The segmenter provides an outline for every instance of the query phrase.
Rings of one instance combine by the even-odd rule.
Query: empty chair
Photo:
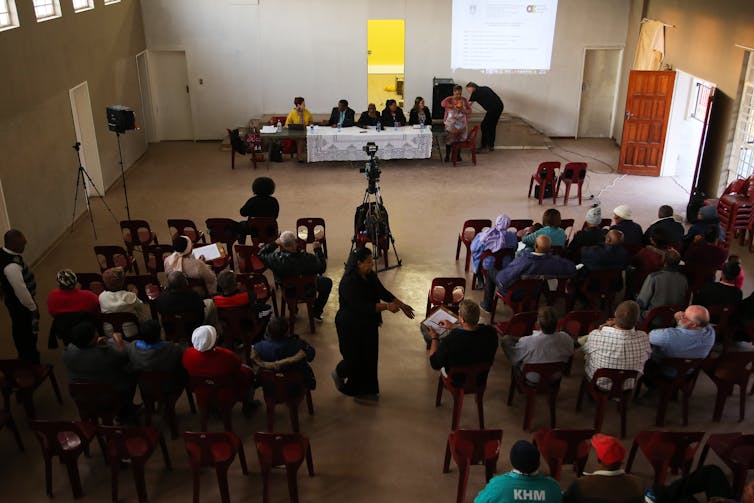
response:
[[[549,363],[528,363],[523,365],[520,371],[514,366],[511,370],[511,380],[507,402],[507,406],[512,406],[514,394],[517,389],[526,396],[526,405],[523,426],[523,430],[529,430],[533,418],[536,394],[547,394],[550,411],[550,428],[556,428],[556,403],[562,377],[566,366],[566,362],[551,362]],[[538,379],[535,384],[524,377],[530,374],[538,374]]]
[[[140,503],[148,502],[144,473],[145,465],[158,445],[161,450],[165,466],[171,472],[172,467],[164,437],[160,431],[152,427],[126,426],[97,426],[98,433],[104,438],[106,446],[106,457],[111,470],[111,485],[112,499],[113,503],[118,503],[118,492],[120,464],[122,460],[129,460],[132,470],[138,498]]]
[[[496,471],[503,431],[499,429],[495,430],[468,430],[458,429],[449,433],[448,442],[452,456],[459,469],[459,478],[456,502],[464,503],[470,468],[473,465],[484,465],[486,482],[490,481]]]
[[[250,217],[247,221],[247,231],[252,243],[258,245],[270,243],[276,240],[279,236],[279,229],[276,219],[271,217]]]
[[[95,246],[93,247],[96,258],[102,272],[113,267],[122,267],[126,273],[133,271],[138,274],[139,269],[134,257],[121,246]]]
[[[78,467],[78,459],[82,452],[88,452],[90,442],[96,435],[96,426],[87,423],[74,421],[61,421],[31,420],[30,425],[40,445],[45,465],[45,476],[46,492],[49,498],[53,498],[52,481],[52,458],[58,457],[61,464],[65,464],[74,498],[79,498],[83,496],[83,492]]]
[[[227,256],[222,259],[217,261],[213,266],[216,270],[221,269],[228,265],[233,269],[233,246],[239,239],[239,234],[238,223],[234,220],[227,218],[210,218],[205,220],[211,242],[224,244]]]
[[[77,383],[73,382],[68,385],[70,395],[77,407],[81,420],[88,423],[95,424],[113,425],[115,419],[118,415],[123,405],[123,400],[119,394],[117,394],[111,385],[100,383]]]
[[[466,286],[466,282],[465,278],[459,277],[438,277],[433,279],[430,288],[427,299],[426,317],[434,307],[442,305],[455,312],[457,312],[460,303],[464,297]]]
[[[77,278],[77,283],[80,289],[91,291],[99,296],[105,289],[101,273],[75,273]]]
[[[256,432],[254,436],[263,482],[263,503],[269,503],[270,472],[273,467],[280,466],[285,466],[291,503],[298,503],[298,488],[296,474],[304,459],[309,448],[309,439],[299,433],[278,433]],[[309,475],[314,476],[313,467],[309,467]]]
[[[173,342],[184,343],[188,345],[191,343],[191,336],[194,329],[203,324],[204,319],[203,314],[193,311],[185,311],[187,312],[166,313],[160,315],[161,322],[165,335],[165,340]]]
[[[531,176],[529,190],[527,197],[531,197],[531,194],[535,181],[539,188],[539,195],[538,193],[539,204],[542,205],[546,187],[549,186],[553,197],[553,204],[556,204],[557,193],[556,190],[556,170],[560,169],[561,164],[559,161],[541,162],[535,173]]]
[[[689,474],[695,454],[700,445],[705,433],[700,432],[641,431],[634,439],[626,465],[625,471],[630,474],[637,449],[640,449],[654,470],[654,487],[664,485],[668,469],[672,469],[675,474],[680,470],[684,476]]]
[[[581,162],[570,162],[565,164],[562,172],[558,178],[555,192],[556,196],[559,192],[561,183],[565,184],[564,205],[567,205],[570,191],[572,184],[577,184],[579,205],[582,205],[582,188],[587,172],[587,163]]]
[[[317,296],[317,277],[314,275],[298,275],[283,277],[281,287],[282,294],[281,311],[281,316],[284,317],[286,308],[288,305],[289,313],[289,326],[292,334],[294,329],[296,311],[298,303],[305,303],[307,306],[307,311],[309,322],[310,332],[315,333],[314,316],[314,307]]]
[[[595,433],[595,429],[541,429],[534,434],[534,443],[538,448],[543,458],[548,464],[551,477],[560,481],[563,465],[572,464],[577,477],[582,476],[591,448],[590,439]]]
[[[697,380],[700,368],[706,360],[704,359],[663,358],[659,364],[661,368],[668,369],[675,377],[660,376],[655,380],[660,392],[657,407],[656,426],[663,427],[667,407],[671,397],[678,393],[681,393],[683,426],[688,426],[688,413],[689,401]],[[645,376],[642,376],[637,383],[635,396],[638,397]]]
[[[129,255],[133,255],[133,251],[137,248],[142,249],[146,246],[159,244],[156,234],[151,229],[149,223],[145,220],[122,220],[120,223],[121,233]]]
[[[164,271],[164,261],[166,257],[173,253],[174,250],[172,245],[161,244],[163,245],[151,245],[142,247],[142,251],[147,273],[154,275]]]
[[[237,258],[237,267],[239,273],[247,274],[256,273],[261,274],[267,269],[265,265],[258,256],[260,246],[256,244],[249,245],[239,244],[235,244],[234,248]]]
[[[36,417],[36,413],[33,398],[33,394],[45,380],[49,379],[58,403],[62,405],[62,399],[52,364],[38,364],[16,359],[2,359],[0,363],[0,372],[2,376],[0,384],[4,389],[3,393],[7,398],[11,393],[15,393],[17,401],[24,406],[27,416],[32,419]]]
[[[538,311],[515,313],[510,320],[503,322],[499,322],[495,324],[495,328],[499,336],[510,335],[517,338],[528,336],[532,334],[537,321]]]
[[[715,359],[710,359],[709,363],[703,366],[705,372],[716,385],[717,391],[713,413],[713,421],[720,422],[727,397],[733,394],[734,386],[739,386],[739,421],[743,421],[745,417],[746,399],[749,379],[754,369],[754,352],[742,351],[744,352],[727,352]]]
[[[626,415],[628,406],[633,390],[633,385],[627,387],[625,384],[627,380],[637,378],[638,374],[637,370],[631,370],[600,368],[595,371],[591,380],[584,376],[579,390],[576,410],[580,412],[583,401],[583,397],[587,392],[595,403],[594,430],[601,432],[608,400],[616,400],[621,417],[621,423],[620,438],[626,438]],[[609,388],[605,384],[605,380],[609,381]],[[596,385],[601,378],[601,385]]]
[[[243,475],[249,475],[242,441],[233,432],[197,432],[185,431],[183,436],[193,478],[193,503],[199,503],[200,481],[200,474],[201,468],[208,467],[214,468],[216,472],[220,494],[220,502],[229,503],[230,499],[227,473],[237,454],[238,455]]]
[[[0,409],[0,429],[6,426],[11,431],[13,435],[17,445],[20,451],[24,451],[25,448],[18,429],[16,424],[9,410]]]
[[[492,221],[489,219],[474,219],[465,221],[458,236],[457,247],[455,258],[456,262],[459,258],[462,243],[466,247],[465,271],[468,272],[471,258],[470,246],[475,236],[483,230],[492,226]]]
[[[197,245],[199,243],[206,244],[206,239],[204,233],[199,231],[193,220],[183,219],[168,219],[167,222],[169,229],[171,240],[172,242],[179,236],[184,236],[189,237],[193,245]]]
[[[712,449],[715,453],[733,472],[733,482],[732,487],[735,498],[741,500],[748,475],[748,471],[754,467],[754,435],[737,433],[710,434],[702,451],[696,469],[703,467],[709,450]]]
[[[462,149],[469,149],[471,152],[472,162],[475,167],[476,165],[476,137],[479,130],[479,126],[474,126],[469,133],[466,140],[453,142],[452,147],[451,158],[454,168],[460,155]]]
[[[496,288],[490,312],[490,324],[494,323],[498,299],[502,299],[505,304],[511,307],[514,313],[535,311],[538,309],[539,299],[545,285],[543,280],[538,278],[530,278],[526,279],[519,279],[509,288],[504,296]]]
[[[173,378],[168,372],[158,371],[148,371],[144,370],[139,372],[138,383],[142,400],[144,404],[145,414],[145,423],[147,426],[151,425],[151,419],[161,405],[166,420],[170,428],[172,439],[178,438],[178,428],[175,407],[177,401],[183,393],[184,389],[170,389],[170,383]],[[191,393],[187,390],[187,396],[192,412],[195,412],[195,407]]]
[[[229,376],[203,377],[189,376],[189,388],[195,396],[200,415],[201,427],[201,431],[207,431],[209,414],[210,409],[217,411],[222,419],[225,427],[225,431],[233,431],[232,424],[232,410],[235,404],[241,400],[237,392],[238,387],[233,377]]]
[[[253,273],[248,274],[237,274],[236,279],[238,284],[249,293],[251,299],[258,304],[265,304],[271,299],[274,313],[278,317],[278,305],[275,293],[264,274]]]
[[[307,244],[311,244],[318,240],[322,245],[323,253],[326,259],[327,257],[327,247],[325,221],[323,218],[315,217],[297,218],[296,225],[296,233],[298,240],[298,244],[300,248],[305,249]]]

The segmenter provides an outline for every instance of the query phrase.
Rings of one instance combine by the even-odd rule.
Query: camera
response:
[[[368,193],[373,194],[377,192],[379,179],[381,172],[376,154],[378,150],[378,146],[373,142],[369,142],[363,147],[363,151],[369,155],[369,160],[365,163],[365,167],[360,169],[360,172],[365,174],[365,176],[368,182],[368,187],[367,189]]]
[[[368,142],[363,148],[364,152],[371,157],[375,156],[378,150],[378,146],[373,142]]]

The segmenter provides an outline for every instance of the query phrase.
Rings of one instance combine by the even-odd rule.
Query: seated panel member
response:
[[[313,122],[313,117],[305,105],[305,101],[303,97],[294,97],[294,107],[289,113],[285,122],[285,126],[288,126],[292,124],[301,124],[305,126],[310,126]],[[293,140],[296,146],[298,162],[302,163],[306,161],[306,138],[294,138]]]
[[[374,103],[369,103],[367,111],[362,112],[358,121],[357,125],[360,127],[365,128],[368,126],[377,126],[377,124],[381,122],[381,117]]]
[[[333,127],[341,126],[342,127],[352,127],[355,123],[355,111],[348,106],[348,100],[342,99],[338,101],[338,106],[333,108],[329,119],[326,124]]]
[[[423,123],[427,126],[432,126],[432,121],[431,112],[425,105],[424,99],[420,96],[415,99],[415,103],[409,114],[409,125],[417,125]]]
[[[396,100],[390,99],[386,101],[386,106],[382,113],[381,121],[383,128],[393,127],[397,123],[398,127],[406,126],[406,119],[404,113],[401,108],[398,107]]]

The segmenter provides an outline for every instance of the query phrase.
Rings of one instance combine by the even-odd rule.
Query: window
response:
[[[93,0],[72,0],[72,4],[73,6],[74,12],[80,12],[92,9],[94,9]]]
[[[20,26],[19,25],[14,0],[0,0],[0,31]]]
[[[729,182],[736,178],[747,178],[754,173],[754,56],[748,51],[748,65],[742,89],[740,107],[736,124],[736,131],[734,136],[729,169]]]
[[[104,3],[106,5],[118,3],[122,0],[105,0]]]
[[[56,18],[61,16],[59,0],[33,0],[33,3],[36,17],[38,22]]]

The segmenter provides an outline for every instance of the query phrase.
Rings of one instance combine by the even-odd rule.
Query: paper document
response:
[[[266,134],[274,133],[278,132],[276,126],[270,125],[266,125],[261,127],[261,133]]]
[[[430,312],[430,314],[422,323],[423,325],[432,330],[440,336],[443,336],[449,331],[438,324],[442,321],[446,320],[454,324],[458,322],[458,318],[456,314],[451,311],[444,306],[438,306]]]
[[[225,250],[217,243],[213,243],[208,245],[192,249],[193,256],[197,259],[201,259],[202,256],[205,261],[210,261],[218,259],[226,256]]]

